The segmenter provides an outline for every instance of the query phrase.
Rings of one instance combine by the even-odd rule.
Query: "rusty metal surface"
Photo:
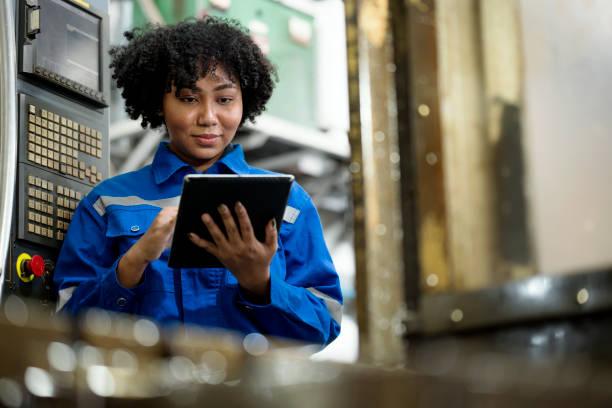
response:
[[[394,77],[393,45],[389,25],[389,3],[385,0],[365,0],[358,2],[346,2],[349,49],[349,86],[351,105],[351,135],[353,182],[356,227],[357,271],[358,304],[360,339],[360,360],[392,365],[401,363],[403,356],[403,322],[406,312],[403,288],[402,225],[399,190],[400,171],[399,167],[400,155],[397,142],[397,112]]]
[[[491,198],[493,193],[490,147],[486,138],[486,121],[483,82],[483,69],[481,57],[480,28],[478,0],[437,0],[436,5],[441,120],[444,142],[443,157],[445,169],[445,182],[449,237],[449,254],[454,290],[467,290],[485,287],[490,284],[495,262],[496,234],[494,222],[494,206]]]
[[[413,92],[411,103],[415,149],[415,158],[418,168],[419,209],[420,221],[419,229],[420,245],[419,250],[422,268],[421,285],[424,291],[433,292],[442,291],[452,286],[452,276],[449,271],[447,245],[448,236],[444,184],[444,171],[442,137],[440,126],[436,44],[435,21],[435,12],[432,1],[428,12],[417,12],[414,7],[410,12],[411,44],[412,51],[411,55]]]
[[[452,284],[448,265],[447,242],[447,232],[442,145],[439,102],[435,1],[394,2],[393,14],[395,56],[397,67],[396,73],[399,125],[399,147],[402,158],[401,163],[402,208],[404,227],[404,253],[407,282],[408,304],[416,304],[411,299],[419,289],[426,293],[448,290]],[[408,246],[411,231],[417,229],[417,252]],[[412,213],[412,225],[406,222]]]
[[[370,331],[366,298],[367,294],[366,267],[366,251],[367,239],[365,227],[364,190],[363,165],[363,157],[361,141],[360,95],[359,86],[359,41],[357,13],[358,0],[346,0],[345,5],[347,49],[347,58],[350,118],[349,139],[351,150],[351,161],[349,167],[351,175],[351,187],[353,206],[353,243],[355,255],[357,316],[359,336],[364,339]]]
[[[522,38],[518,0],[492,0],[479,3],[481,52],[483,63],[483,86],[485,95],[486,129],[486,139],[490,145],[494,191],[490,196],[495,208],[493,221],[496,232],[496,258],[490,284],[504,283],[529,276],[534,273],[532,240],[529,228],[530,215],[527,208],[527,199],[526,195],[528,174],[524,158],[525,138],[523,116],[525,106],[523,65],[523,51],[520,43]]]

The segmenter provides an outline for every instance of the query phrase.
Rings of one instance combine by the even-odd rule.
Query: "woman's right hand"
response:
[[[158,214],[145,234],[136,242],[132,248],[136,247],[140,255],[142,261],[150,262],[159,258],[165,249],[170,246],[176,223],[176,219],[178,211],[178,207],[168,207],[162,209]]]
[[[178,211],[178,207],[168,207],[162,209],[158,214],[147,231],[123,256],[120,261],[117,268],[117,277],[122,286],[129,288],[136,286],[140,281],[147,265],[160,257],[164,250],[170,246],[176,223],[176,219]]]

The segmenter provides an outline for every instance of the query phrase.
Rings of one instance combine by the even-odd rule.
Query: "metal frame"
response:
[[[434,294],[421,296],[418,318],[409,323],[408,334],[434,335],[451,332],[458,332],[516,324],[583,316],[612,310],[612,269],[608,268],[563,276],[541,275],[510,283],[497,287],[451,294]]]
[[[396,71],[395,79],[396,85],[398,117],[405,120],[398,120],[398,147],[401,157],[407,157],[411,160],[400,160],[401,177],[400,182],[403,238],[402,243],[402,248],[404,255],[404,288],[407,308],[411,311],[417,310],[420,296],[421,269],[422,269],[418,246],[419,236],[419,228],[418,205],[419,200],[418,177],[418,161],[417,156],[414,108],[412,101],[415,97],[414,92],[414,70],[410,63],[411,55],[414,51],[411,45],[412,35],[411,29],[406,23],[410,23],[412,9],[401,2],[392,2],[390,5],[394,44]]]
[[[437,3],[430,0],[420,0],[403,3],[398,2],[391,5],[395,44],[396,73],[398,104],[399,146],[402,159],[402,217],[404,232],[404,251],[406,303],[412,313],[407,316],[407,336],[412,337],[464,333],[495,329],[505,330],[513,326],[523,326],[533,323],[567,320],[599,314],[612,315],[612,267],[575,271],[571,274],[557,275],[547,274],[542,270],[530,278],[508,281],[498,286],[468,291],[446,292],[444,288],[436,288],[437,293],[423,292],[424,273],[428,271],[418,250],[420,225],[419,212],[423,197],[418,178],[426,177],[431,187],[432,175],[425,172],[429,167],[419,165],[423,160],[423,150],[418,148],[435,137],[430,124],[426,126],[425,122],[434,120],[438,110],[430,103],[438,96],[422,91],[423,84],[430,86],[427,82],[434,69],[426,69],[427,55],[414,54],[418,51],[412,44],[422,45],[432,40],[426,33],[412,26],[416,22],[423,24],[425,20],[422,14],[434,10]],[[418,109],[425,103],[430,108],[425,115]],[[425,151],[432,151],[436,146],[430,146]]]
[[[0,181],[0,220],[11,220],[13,211],[17,157],[17,136],[16,91],[16,51],[14,17],[12,1],[3,1],[0,7],[0,55],[3,55],[0,59]],[[2,282],[4,282],[7,262],[7,258],[11,236],[11,222],[1,222],[0,227],[0,300],[2,300]]]

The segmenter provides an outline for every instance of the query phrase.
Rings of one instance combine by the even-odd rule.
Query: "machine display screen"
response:
[[[37,39],[37,45],[36,64],[41,67],[78,83],[96,91],[102,91],[100,76],[100,38],[101,22],[99,18],[61,0],[46,0],[39,3],[41,8],[40,18],[41,32]]]

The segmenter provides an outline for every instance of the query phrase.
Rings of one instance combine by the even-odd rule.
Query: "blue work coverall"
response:
[[[59,308],[71,314],[76,314],[84,309],[93,307],[148,317],[161,324],[177,322],[234,330],[246,334],[253,332],[296,339],[326,345],[339,335],[342,310],[342,298],[339,280],[324,240],[319,216],[308,194],[296,182],[292,186],[278,240],[278,250],[271,263],[270,303],[257,305],[247,300],[232,273],[224,268],[193,268],[173,269],[168,266],[169,249],[147,266],[141,284],[131,289],[122,287],[116,276],[116,268],[121,257],[147,230],[162,207],[178,205],[184,176],[197,172],[171,152],[166,141],[159,145],[152,164],[137,171],[115,176],[99,184],[81,201],[74,214],[56,265],[54,281],[59,293]],[[240,145],[230,145],[222,158],[207,170],[206,174],[265,174],[270,172],[248,166]]]

